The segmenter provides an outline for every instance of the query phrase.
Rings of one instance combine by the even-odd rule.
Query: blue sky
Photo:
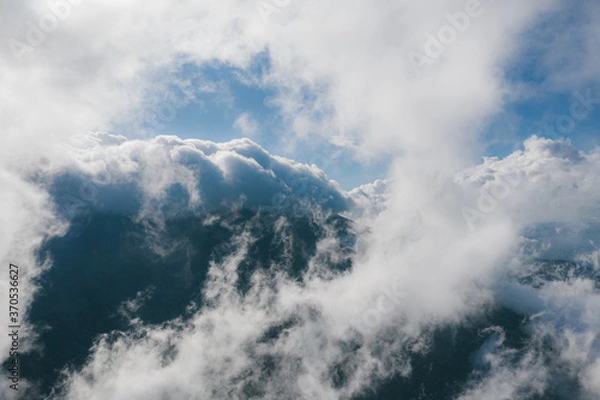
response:
[[[573,93],[556,93],[551,95],[520,101],[507,105],[505,110],[494,117],[482,133],[482,141],[488,144],[484,155],[503,157],[517,149],[521,148],[523,140],[533,135],[541,136],[553,139],[568,139],[581,150],[588,151],[600,144],[600,137],[597,132],[600,121],[600,115],[596,112],[591,112],[584,118],[569,125],[567,120],[562,118],[570,116],[570,109],[577,98]],[[573,92],[584,94],[590,87],[584,87]],[[592,91],[593,97],[597,98],[597,91]]]
[[[190,82],[195,88],[191,89],[191,95],[186,97],[177,83],[171,85],[163,96],[163,102],[159,102],[149,109],[150,121],[145,124],[145,128],[149,134],[170,134],[184,138],[194,138],[219,142],[225,142],[238,138],[250,138],[272,154],[288,157],[300,162],[317,165],[332,179],[336,180],[344,189],[348,190],[386,176],[391,157],[385,156],[367,161],[357,160],[354,152],[342,146],[337,146],[314,133],[310,138],[300,139],[294,138],[293,143],[288,143],[292,136],[290,124],[282,119],[277,106],[272,103],[277,94],[276,89],[259,83],[262,72],[270,68],[268,57],[260,54],[246,70],[216,63],[199,68],[193,64],[184,64],[175,75],[175,79]],[[255,132],[248,132],[235,124],[242,114],[247,114],[255,124]],[[132,127],[122,126],[115,129],[127,132]],[[208,85],[206,91],[201,88]]]

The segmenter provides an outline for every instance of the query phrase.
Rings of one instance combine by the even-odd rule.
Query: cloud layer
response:
[[[501,329],[491,330],[489,368],[463,392],[465,398],[521,397],[550,388],[554,367],[568,366],[561,378],[577,380],[582,399],[598,393],[597,289],[592,276],[573,275],[532,288],[511,278],[538,258],[568,258],[597,271],[598,151],[581,152],[568,142],[531,137],[521,150],[501,159],[488,158],[474,167],[479,137],[488,122],[510,102],[598,84],[594,55],[598,8],[591,0],[575,8],[565,1],[494,2],[430,1],[243,1],[93,1],[58,0],[53,2],[3,2],[0,7],[0,96],[3,145],[0,149],[1,215],[0,260],[23,265],[24,310],[36,292],[36,277],[52,262],[36,257],[43,240],[66,233],[66,222],[91,210],[136,216],[157,226],[169,218],[245,208],[286,213],[314,211],[341,212],[355,219],[360,232],[351,272],[332,277],[325,262],[343,253],[333,235],[320,241],[302,285],[286,278],[256,275],[254,288],[243,296],[232,289],[253,233],[241,231],[235,254],[211,264],[205,294],[215,306],[195,311],[188,321],[166,321],[164,325],[140,325],[127,334],[100,338],[83,370],[68,373],[63,395],[72,398],[234,397],[349,398],[393,375],[409,375],[411,355],[426,352],[434,330],[462,323],[497,305],[532,317],[525,354],[514,361],[511,344],[501,341]],[[392,155],[394,162],[386,179],[346,193],[315,167],[270,155],[249,139],[220,144],[161,135],[160,128],[143,129],[173,102],[172,83],[178,81],[188,94],[198,90],[227,92],[214,83],[190,81],[183,71],[188,67],[230,67],[242,83],[275,91],[268,103],[284,124],[283,144],[320,136],[354,150],[360,161]],[[548,336],[555,343],[557,363],[532,375],[531,370],[545,364],[544,353],[534,342]],[[240,115],[235,125],[249,134],[256,130],[248,113]],[[569,26],[573,15],[586,16],[570,34],[546,26]],[[259,338],[274,325],[280,334],[267,345]],[[1,335],[0,351],[7,355],[8,339]],[[7,282],[1,278],[0,297],[6,298]],[[523,53],[537,66],[522,65]]]
[[[559,390],[550,383],[557,376],[567,382],[580,382],[581,396],[593,396],[598,353],[597,320],[593,312],[597,299],[597,268],[596,231],[589,214],[552,214],[557,205],[539,198],[571,203],[580,211],[599,199],[592,183],[599,165],[595,152],[582,153],[566,142],[533,137],[525,141],[524,148],[502,159],[487,159],[481,164],[454,174],[433,174],[409,162],[399,163],[390,182],[378,182],[346,194],[315,168],[270,155],[248,139],[221,144],[170,137],[132,141],[114,135],[98,134],[79,139],[68,154],[32,176],[47,187],[63,219],[94,212],[137,215],[137,220],[165,221],[182,216],[207,216],[246,208],[284,215],[301,210],[317,223],[332,210],[354,217],[359,235],[351,270],[343,274],[331,273],[332,260],[343,258],[343,239],[331,232],[321,239],[300,281],[252,268],[249,291],[239,292],[242,266],[256,263],[248,250],[259,237],[250,223],[231,227],[236,233],[229,244],[231,252],[211,261],[202,288],[203,305],[186,317],[154,325],[135,318],[140,305],[126,308],[135,323],[122,334],[104,332],[91,350],[91,358],[81,369],[68,373],[62,387],[61,398],[150,398],[175,397],[352,398],[398,374],[410,377],[419,357],[436,347],[436,332],[483,317],[494,307],[505,308],[529,319],[523,327],[504,326],[526,332],[527,342],[516,349],[493,335],[479,350],[484,361],[480,378],[466,384],[463,398],[503,398]],[[486,191],[499,203],[494,209],[477,210],[485,216],[471,226],[464,217],[464,208],[478,201]],[[264,207],[274,193],[294,193],[294,204],[303,204],[303,208]],[[151,246],[158,254],[168,254],[169,231],[149,225],[158,245]],[[276,224],[276,237],[286,253],[294,239],[285,228],[285,217]],[[536,263],[553,255],[561,255],[582,268]],[[560,352],[556,358],[541,343],[548,336]],[[504,179],[511,190],[510,196],[492,186]],[[320,191],[289,189],[301,181]],[[544,228],[550,219],[557,229]],[[569,250],[552,253],[555,246]],[[219,218],[204,223],[220,224]]]

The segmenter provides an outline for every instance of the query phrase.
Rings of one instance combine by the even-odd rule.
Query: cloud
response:
[[[233,397],[252,392],[265,398],[297,397],[348,398],[396,374],[410,376],[414,355],[425,351],[434,331],[482,314],[495,304],[514,309],[507,298],[518,295],[516,303],[531,304],[538,308],[521,307],[515,311],[527,315],[545,311],[549,316],[533,323],[533,338],[565,320],[575,330],[571,340],[564,330],[553,333],[556,343],[570,343],[560,355],[587,383],[596,371],[589,336],[595,327],[591,312],[575,315],[573,309],[593,310],[597,295],[590,283],[575,275],[563,284],[551,283],[525,290],[513,290],[510,276],[537,254],[526,252],[522,259],[523,229],[529,226],[537,227],[552,211],[553,204],[529,206],[532,195],[565,200],[579,199],[577,210],[595,200],[596,154],[577,151],[569,142],[532,137],[524,143],[524,148],[502,159],[486,159],[480,165],[455,173],[424,169],[422,163],[409,160],[396,162],[389,182],[378,181],[346,193],[316,168],[271,155],[248,138],[224,143],[162,136],[149,140],[131,140],[104,133],[80,136],[49,164],[29,171],[32,180],[46,188],[64,219],[94,210],[139,215],[141,219],[165,221],[187,213],[200,216],[248,207],[260,211],[277,194],[286,193],[316,221],[321,221],[315,207],[355,216],[359,236],[348,272],[332,275],[329,261],[343,256],[341,240],[330,233],[318,243],[309,267],[298,282],[280,273],[270,274],[255,269],[248,292],[238,292],[240,265],[254,262],[247,250],[258,237],[251,226],[240,224],[229,255],[211,262],[202,291],[206,304],[185,320],[173,319],[156,326],[138,321],[122,334],[100,333],[89,360],[80,370],[71,371],[62,385],[65,398],[159,398],[164,395],[181,396]],[[525,390],[543,392],[553,371],[531,375],[543,354],[533,348],[530,359],[524,357],[517,371],[500,357],[495,370],[464,393],[466,399],[486,392],[491,398],[501,398]],[[514,193],[472,231],[465,222],[460,208],[477,198],[481,188],[497,193],[491,188],[498,178],[521,177]],[[571,259],[592,260],[593,255],[577,254],[589,232],[568,245],[572,248]],[[277,223],[284,254],[290,250],[285,218]],[[155,241],[167,249],[172,239],[159,227]],[[533,229],[530,240],[542,240],[553,233]],[[286,214],[290,208],[267,209]],[[585,383],[585,388],[593,393],[593,384]],[[525,213],[529,219],[518,220]]]
[[[600,349],[598,334],[598,319],[591,310],[597,307],[600,297],[593,281],[582,277],[572,270],[562,281],[547,278],[558,268],[556,263],[542,262],[539,269],[526,276],[543,282],[537,291],[530,291],[542,305],[541,310],[526,312],[525,326],[519,329],[527,329],[529,337],[523,349],[506,345],[503,340],[498,343],[498,348],[487,352],[482,350],[484,358],[490,365],[480,381],[473,380],[472,385],[462,395],[460,399],[472,399],[479,398],[488,399],[527,398],[535,393],[539,395],[549,395],[570,396],[580,399],[590,399],[598,396],[598,389],[589,379],[595,376]],[[513,299],[523,300],[524,296],[512,291]]]
[[[242,131],[246,135],[250,136],[255,134],[258,130],[258,125],[252,116],[248,113],[243,113],[235,120],[234,126]]]
[[[459,400],[473,400],[477,399],[486,400],[491,400],[525,398],[543,395],[547,389],[548,372],[542,361],[537,358],[535,354],[529,354],[525,356],[521,362],[516,363],[511,360],[503,360],[504,354],[498,355],[494,354],[487,357],[490,362],[500,364],[494,366],[493,372],[476,386],[469,389],[458,397]],[[510,355],[510,350],[506,351]]]
[[[77,137],[64,151],[71,156],[54,159],[50,167],[43,169],[33,167],[32,174],[36,175],[37,182],[46,186],[67,218],[71,218],[80,205],[110,212],[138,213],[170,216],[180,213],[208,213],[220,209],[243,208],[273,210],[293,209],[310,211],[319,208],[340,213],[351,206],[352,200],[336,182],[328,180],[324,173],[316,168],[270,154],[249,139],[241,139],[221,144],[194,139],[183,140],[173,136],[159,136],[151,140],[127,140],[123,137],[102,133]]]
[[[17,302],[9,304],[14,306],[12,315],[7,312],[3,320],[6,326],[22,324],[18,349],[12,349],[20,352],[31,351],[36,345],[30,341],[23,341],[23,337],[35,337],[36,333],[34,328],[26,323],[27,316],[26,312],[33,299],[37,289],[37,279],[42,270],[51,266],[50,260],[38,258],[37,250],[42,243],[50,237],[63,235],[66,230],[67,226],[55,217],[47,205],[50,200],[48,194],[27,180],[21,178],[13,171],[8,172],[0,170],[0,184],[3,189],[0,195],[0,223],[2,227],[0,231],[0,258],[5,268],[0,284],[0,292],[8,302],[9,292]],[[0,337],[0,348],[2,360],[8,357],[10,348],[14,347],[11,337],[5,334]],[[15,279],[9,280],[9,264],[15,264],[17,268],[12,268],[16,273],[11,274]],[[6,384],[0,391],[9,391]],[[29,383],[22,381],[22,387],[26,387]],[[16,286],[10,282],[17,282]],[[16,318],[16,322],[10,318]]]
[[[447,14],[464,10],[464,2],[436,0],[425,2],[302,1],[276,7],[265,21],[256,7],[265,3],[232,0],[204,2],[64,1],[55,26],[40,30],[52,11],[44,3],[33,8],[25,3],[4,2],[0,6],[0,36],[22,42],[21,51],[5,44],[0,49],[0,119],[3,123],[0,171],[5,189],[2,199],[2,262],[16,258],[36,275],[45,266],[33,257],[43,238],[63,233],[54,213],[67,219],[91,207],[123,213],[146,211],[148,215],[239,206],[289,208],[318,204],[335,211],[348,211],[353,201],[316,168],[270,155],[248,139],[224,144],[162,136],[147,141],[135,127],[152,116],[162,99],[170,99],[169,83],[182,76],[185,66],[224,66],[251,77],[247,81],[276,91],[270,102],[285,123],[289,136],[308,138],[316,134],[350,145],[365,159],[391,153],[396,160],[385,183],[359,189],[352,194],[364,211],[357,223],[372,228],[359,238],[352,272],[332,280],[313,274],[304,287],[288,281],[275,281],[276,291],[257,277],[256,291],[243,299],[228,294],[214,310],[201,311],[187,326],[171,321],[163,327],[147,326],[127,337],[100,341],[84,371],[72,373],[67,389],[73,397],[121,398],[201,394],[226,396],[259,386],[274,396],[334,398],[348,396],[396,372],[408,373],[410,366],[402,351],[418,347],[420,335],[429,328],[464,320],[495,301],[494,283],[518,250],[524,226],[551,221],[569,222],[597,217],[597,151],[581,153],[568,143],[537,138],[526,141],[524,150],[468,169],[482,127],[514,97],[515,85],[506,72],[522,52],[533,48],[541,53],[543,69],[558,86],[596,79],[592,51],[597,25],[591,17],[571,36],[552,37],[561,50],[557,56],[528,33],[538,31],[549,14],[564,22],[566,2],[519,1],[485,2],[485,12],[430,66],[417,76],[409,55],[427,39],[426,32],[436,32],[448,23]],[[259,345],[247,348],[268,324],[288,317],[301,321],[271,347]],[[273,379],[248,372],[259,363],[280,365]],[[592,391],[597,365],[592,359],[581,373],[585,387]],[[332,366],[353,378],[338,387],[329,380]],[[465,221],[464,206],[481,214],[471,230]],[[213,274],[235,277],[226,262],[212,265]],[[86,135],[87,131],[114,131],[118,125],[126,137],[109,134]],[[344,347],[354,348],[357,341],[360,345],[354,357],[344,359]],[[267,55],[268,63],[255,74],[257,58]],[[169,337],[180,353],[168,353]],[[555,68],[565,60],[570,74]],[[271,310],[265,298],[271,295],[277,300]],[[83,135],[66,148],[67,137]],[[580,38],[581,49],[567,53]],[[389,289],[403,294],[399,306],[395,295]],[[583,10],[597,12],[588,2]]]
[[[494,158],[486,158],[482,164],[457,174],[457,182],[466,188],[472,190],[472,199],[468,208],[479,213],[473,218],[478,222],[504,214],[522,226],[545,222],[566,222],[595,221],[597,217],[595,209],[600,199],[596,178],[600,165],[598,153],[596,149],[588,153],[581,152],[568,141],[543,138],[532,136],[524,142],[524,149],[517,151],[502,159]]]
[[[4,6],[3,15],[10,15],[3,27],[3,37],[17,40],[34,49],[35,60],[20,63],[10,46],[2,46],[3,94],[16,100],[6,114],[12,137],[26,137],[45,130],[48,144],[55,138],[97,129],[107,129],[123,122],[146,118],[157,109],[148,106],[169,98],[169,83],[180,79],[184,65],[222,65],[239,69],[258,85],[276,89],[276,94],[271,103],[277,106],[294,133],[304,135],[316,132],[329,137],[343,137],[366,152],[431,149],[432,144],[452,147],[455,153],[477,135],[479,124],[502,107],[503,97],[512,85],[495,72],[517,51],[520,32],[530,26],[556,2],[512,2],[482,4],[485,11],[424,75],[416,78],[409,56],[410,50],[421,45],[427,33],[447,23],[446,14],[464,11],[463,2],[434,0],[419,6],[406,1],[369,4],[340,2],[327,7],[320,1],[292,2],[281,10],[277,5],[265,25],[258,9],[263,3],[230,0],[222,2],[186,3],[175,6],[164,0],[149,6],[137,0],[121,2],[67,2],[58,2],[69,11],[54,30],[45,34],[43,43],[33,46],[27,42],[32,29],[38,30],[45,17],[53,14],[49,7]],[[253,76],[251,67],[257,56],[268,54],[269,68]],[[38,118],[26,121],[9,118],[31,110]]]

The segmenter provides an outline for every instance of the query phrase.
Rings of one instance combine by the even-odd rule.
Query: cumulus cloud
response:
[[[555,140],[533,136],[524,142],[524,149],[516,152],[502,159],[494,158],[485,158],[482,164],[457,174],[456,181],[466,188],[473,191],[470,205],[463,209],[468,223],[477,223],[503,214],[524,226],[545,222],[567,222],[596,221],[597,217],[596,208],[600,199],[596,180],[597,172],[600,167],[597,149],[587,153],[581,152],[569,142],[564,140]]]
[[[194,139],[183,140],[173,136],[159,136],[151,140],[126,140],[122,137],[103,133],[77,137],[70,146],[66,147],[72,156],[54,159],[54,164],[44,170],[36,171],[37,179],[56,194],[56,200],[60,203],[73,196],[82,196],[96,207],[107,211],[126,210],[135,214],[137,206],[145,213],[171,213],[191,211],[208,213],[217,209],[248,208],[270,210],[274,208],[300,206],[321,207],[334,212],[342,212],[350,207],[352,200],[335,181],[328,180],[324,173],[315,167],[302,164],[280,157],[271,155],[255,143],[247,139],[236,140],[221,144]],[[123,195],[130,193],[129,200],[125,197],[114,200],[114,192],[119,192]],[[283,196],[288,202],[281,202]]]

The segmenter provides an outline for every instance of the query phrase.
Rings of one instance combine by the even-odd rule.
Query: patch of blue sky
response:
[[[582,78],[576,87],[562,82],[560,76],[549,74],[548,48],[544,49],[547,44],[542,44],[548,29],[554,29],[563,21],[556,21],[554,28],[547,22],[524,35],[539,37],[522,50],[505,70],[505,79],[519,91],[511,93],[501,112],[491,119],[482,134],[482,139],[485,155],[502,157],[521,147],[524,140],[533,135],[557,140],[568,139],[581,150],[587,151],[600,145],[600,88]],[[570,62],[568,59],[554,62]]]
[[[568,139],[581,150],[588,151],[593,148],[600,145],[600,103],[592,109],[588,109],[580,102],[581,96],[586,97],[590,90],[594,98],[600,98],[600,92],[594,91],[590,88],[581,88],[569,93],[557,93],[546,95],[540,98],[530,99],[506,105],[503,111],[492,118],[482,135],[482,142],[485,148],[484,155],[503,157],[521,147],[524,140],[533,135],[555,140]],[[577,116],[572,115],[574,110]]]
[[[251,82],[248,73],[224,64],[215,64],[198,67],[187,63],[181,70],[181,79],[191,81],[195,87],[191,88],[192,98],[189,103],[177,109],[173,118],[165,124],[164,129],[167,133],[171,133],[186,138],[192,137],[219,142],[229,141],[236,138],[248,136],[244,131],[234,127],[234,123],[241,114],[248,113],[252,119],[256,121],[259,128],[256,133],[258,137],[265,135],[268,142],[272,142],[276,138],[269,138],[267,132],[270,125],[277,122],[277,118],[273,118],[274,110],[266,104],[267,100],[275,94],[274,90],[256,85]]]

